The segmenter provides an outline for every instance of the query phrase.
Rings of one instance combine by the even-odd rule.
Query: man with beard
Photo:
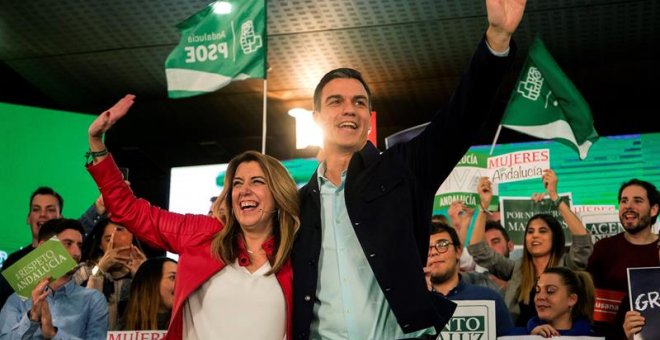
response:
[[[459,273],[459,260],[463,250],[458,236],[454,228],[439,222],[434,222],[431,226],[431,230],[427,266],[430,276],[430,281],[433,292],[453,301],[462,300],[495,300],[496,314],[496,330],[497,336],[506,335],[513,326],[510,314],[501,295],[492,289],[467,283],[461,277],[466,273]]]
[[[618,195],[620,221],[623,226],[624,231],[614,236],[599,240],[594,246],[593,252],[588,261],[587,271],[592,275],[596,289],[596,304],[594,319],[597,331],[606,335],[612,334],[614,330],[619,331],[622,326],[619,322],[614,322],[615,315],[628,288],[627,281],[627,268],[636,267],[651,267],[660,265],[658,257],[658,236],[653,233],[651,227],[656,221],[660,208],[660,192],[653,184],[639,179],[631,179],[620,187]]]

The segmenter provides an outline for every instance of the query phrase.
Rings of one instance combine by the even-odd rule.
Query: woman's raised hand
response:
[[[105,148],[102,140],[103,134],[111,128],[114,123],[123,117],[134,103],[135,96],[131,94],[128,94],[121,99],[113,106],[98,116],[90,126],[88,131],[90,143],[90,147],[92,151],[98,151]]]

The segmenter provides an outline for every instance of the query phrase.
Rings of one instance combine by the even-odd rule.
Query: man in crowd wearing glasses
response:
[[[513,326],[510,315],[501,295],[495,291],[485,287],[469,284],[462,280],[459,271],[459,261],[462,251],[462,246],[455,230],[446,224],[433,222],[431,228],[427,266],[430,277],[431,288],[434,293],[439,294],[453,301],[462,300],[495,300],[496,314],[496,330],[497,336],[506,335]]]

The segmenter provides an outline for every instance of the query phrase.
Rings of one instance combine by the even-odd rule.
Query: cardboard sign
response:
[[[646,322],[639,333],[635,335],[634,340],[649,339],[660,339],[660,309],[660,274],[660,267],[642,267],[638,268],[628,268],[629,297],[631,309],[640,312],[642,316],[646,318]]]
[[[496,339],[496,320],[495,301],[491,300],[457,300],[452,302],[454,302],[458,305],[452,317],[445,326],[440,334],[436,340],[473,339]]]
[[[488,176],[493,184],[527,180],[535,178],[541,178],[545,169],[550,169],[550,149],[535,149],[533,150],[524,150],[491,157],[488,158]]]
[[[617,211],[612,211],[608,212],[584,212],[579,214],[580,217],[585,227],[591,234],[593,243],[601,239],[613,236],[624,231],[624,229],[620,222],[619,216]]]
[[[468,151],[461,159],[436,192],[433,209],[438,210],[446,209],[455,201],[462,201],[470,207],[476,207],[479,203],[479,196],[477,192],[477,185],[480,178],[488,175],[486,170],[487,156],[486,154]],[[493,198],[491,202],[490,210],[496,210],[496,205],[498,192],[497,185],[493,185]]]
[[[507,232],[512,242],[518,246],[522,246],[524,242],[524,233],[528,220],[535,215],[541,213],[546,213],[555,217],[562,225],[567,245],[571,243],[572,237],[565,222],[551,200],[548,197],[539,203],[532,201],[530,197],[500,197],[501,223]],[[571,201],[571,193],[562,193],[558,195],[564,197]]]
[[[135,330],[131,331],[108,331],[107,334],[106,340],[159,340],[164,339],[167,331],[161,330]]]
[[[76,267],[77,264],[57,238],[54,237],[48,240],[19,260],[11,266],[3,271],[2,274],[14,290],[20,297],[29,298],[34,287],[45,277],[49,276],[54,280],[64,275]]]
[[[625,295],[625,292],[612,290],[600,289],[595,289],[595,302],[593,320],[600,322],[612,322],[617,314],[621,302]]]

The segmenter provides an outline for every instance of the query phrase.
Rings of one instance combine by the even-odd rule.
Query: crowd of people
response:
[[[459,300],[494,300],[498,335],[531,334],[547,337],[558,335],[597,335],[629,339],[644,326],[645,319],[625,305],[625,268],[660,265],[657,236],[650,232],[660,210],[660,195],[654,185],[636,178],[623,184],[618,196],[619,214],[625,232],[593,244],[586,228],[557,191],[558,179],[554,170],[546,169],[541,180],[545,191],[531,196],[537,202],[548,196],[572,234],[568,250],[561,223],[551,214],[537,214],[526,223],[521,258],[510,258],[513,246],[505,229],[493,217],[489,209],[494,190],[487,177],[478,182],[479,206],[472,210],[460,202],[453,203],[448,218],[431,221],[433,198],[438,188],[483,129],[474,129],[477,121],[483,126],[502,118],[490,109],[516,52],[511,37],[522,17],[525,1],[487,1],[488,27],[450,102],[417,137],[381,152],[366,139],[370,128],[371,90],[359,72],[348,68],[333,69],[321,79],[314,92],[314,118],[324,132],[324,156],[309,182],[299,190],[283,165],[275,158],[249,150],[230,160],[223,189],[207,215],[174,214],[135,196],[103,142],[103,135],[128,112],[136,97],[129,94],[103,113],[89,126],[89,171],[102,195],[80,220],[62,218],[63,198],[50,188],[38,188],[30,198],[29,222],[33,242],[7,259],[5,268],[55,235],[79,266],[56,280],[45,277],[24,301],[2,281],[3,306],[0,315],[0,339],[105,339],[107,330],[167,329],[167,339],[434,339],[451,318]],[[608,319],[593,319],[594,302],[601,290],[623,293],[618,315]],[[146,257],[140,244],[179,254],[179,262],[163,257]],[[466,234],[474,218],[473,232]],[[474,272],[477,265],[486,272]]]
[[[509,255],[513,247],[508,234],[489,210],[492,193],[491,183],[487,177],[480,178],[476,190],[479,194],[479,213],[470,211],[463,214],[471,217],[476,214],[469,246],[459,252],[459,258],[468,251],[470,258],[486,270],[478,275],[485,275],[499,287],[515,327],[506,332],[510,335],[537,335],[548,337],[563,335],[582,336],[599,336],[608,339],[632,339],[644,326],[645,320],[639,312],[630,310],[628,291],[627,268],[660,267],[660,239],[652,230],[660,209],[660,191],[651,183],[635,178],[622,184],[617,197],[619,208],[618,213],[623,231],[592,244],[592,238],[580,220],[572,211],[567,200],[557,194],[558,178],[553,170],[547,169],[543,175],[542,180],[546,193],[534,193],[530,199],[538,203],[545,198],[550,200],[571,234],[570,247],[566,241],[562,225],[555,215],[547,212],[536,214],[527,220],[522,245],[522,257],[512,260]],[[456,232],[466,225],[461,219],[449,218],[447,227],[455,230],[451,236],[437,239],[432,234],[426,271],[433,283],[436,263],[435,257],[448,252],[444,244],[461,244]],[[490,287],[491,283],[481,280],[473,281],[475,266],[458,267],[460,260],[456,258],[456,273],[460,272],[461,284],[471,284]],[[598,298],[604,299],[601,303],[611,307],[609,313],[595,313]],[[497,322],[506,325],[510,320],[497,316]],[[500,302],[484,294],[480,300],[495,300],[497,306]],[[470,210],[461,202],[457,203],[463,209]]]

